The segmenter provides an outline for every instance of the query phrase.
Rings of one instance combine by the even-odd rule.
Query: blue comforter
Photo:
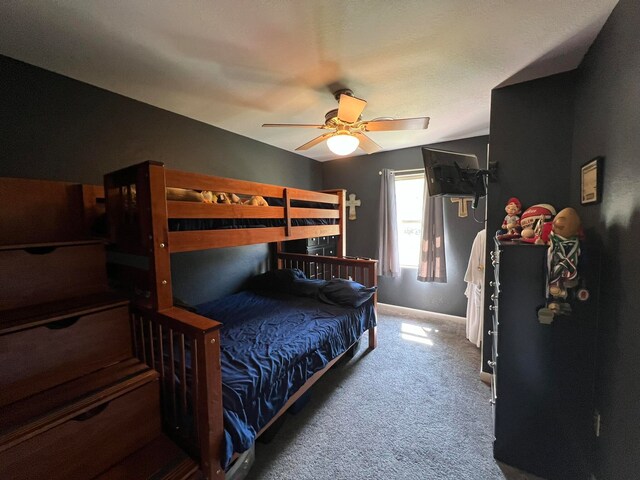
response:
[[[356,309],[326,304],[313,299],[272,292],[262,293],[244,291],[221,299],[198,306],[198,313],[223,323],[221,334],[221,357],[226,448],[222,462],[226,468],[234,452],[244,452],[254,443],[257,432],[268,423],[294,393],[315,373],[323,368],[334,358],[345,351],[370,327],[375,325],[375,313],[371,300]]]

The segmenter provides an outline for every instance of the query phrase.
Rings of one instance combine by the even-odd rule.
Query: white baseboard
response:
[[[389,304],[386,304],[378,302],[377,304],[379,313],[381,313],[410,315],[418,318],[427,319],[433,319],[462,324],[466,325],[466,318],[458,316],[451,315],[427,311]]]

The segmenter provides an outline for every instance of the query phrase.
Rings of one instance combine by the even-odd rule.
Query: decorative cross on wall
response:
[[[468,211],[467,202],[472,202],[473,199],[469,198],[451,198],[451,202],[454,203],[458,203],[458,216],[462,218],[464,218],[468,216]]]
[[[355,220],[356,218],[356,207],[362,206],[361,205],[361,201],[360,199],[356,200],[356,194],[352,193],[348,195],[349,199],[345,202],[345,206],[349,207],[348,219],[351,220]]]

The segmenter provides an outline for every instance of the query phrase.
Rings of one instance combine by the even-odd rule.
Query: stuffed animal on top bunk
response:
[[[568,302],[569,290],[579,285],[578,270],[578,261],[580,254],[581,221],[576,211],[572,208],[565,208],[557,214],[552,223],[552,227],[549,237],[547,256],[547,277],[546,281],[547,305],[538,312],[539,320],[543,323],[551,323],[555,315],[565,315],[571,313],[571,306]]]
[[[508,200],[505,210],[507,214],[504,218],[501,228],[497,233],[498,240],[509,240],[520,237],[520,233],[521,229],[520,224],[520,218],[518,215],[521,211],[521,203],[518,198],[513,197]]]
[[[203,203],[210,204],[214,203],[214,197],[212,192],[210,191],[202,191],[200,192],[201,198]]]
[[[223,204],[240,204],[241,202],[240,198],[236,195],[232,193],[220,192],[209,192],[212,196],[212,203]]]
[[[268,202],[261,196],[257,195],[258,196],[253,196],[247,200],[243,202],[245,205],[262,206],[269,206]]]

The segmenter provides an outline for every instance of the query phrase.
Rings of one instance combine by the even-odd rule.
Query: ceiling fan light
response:
[[[359,144],[358,138],[348,133],[338,133],[327,140],[327,146],[334,154],[342,156],[348,155],[354,152],[358,148]]]

